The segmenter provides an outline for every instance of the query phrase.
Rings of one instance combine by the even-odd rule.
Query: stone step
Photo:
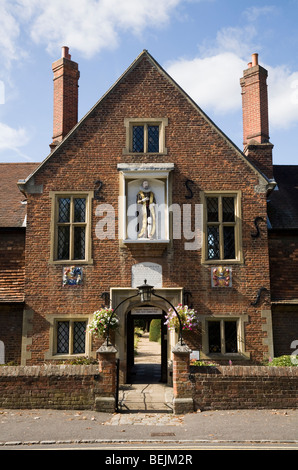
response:
[[[120,386],[119,395],[118,407],[120,411],[154,411],[173,412],[173,408],[172,404],[173,400],[172,395],[172,388],[162,384],[135,384],[131,385],[126,385]]]

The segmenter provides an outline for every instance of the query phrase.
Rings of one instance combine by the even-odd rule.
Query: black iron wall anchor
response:
[[[108,292],[103,292],[101,295],[101,297],[104,301],[104,306],[109,306],[110,302],[110,293]]]
[[[252,301],[251,304],[252,306],[256,306],[259,302],[261,297],[262,292],[268,292],[268,289],[264,287],[261,287],[258,291],[256,299],[253,303]]]
[[[260,236],[260,232],[259,225],[258,225],[260,221],[264,221],[263,217],[257,216],[254,221],[254,224],[256,228],[256,232],[255,233],[251,233],[251,236],[254,238],[256,238]]]
[[[193,308],[193,306],[191,302],[192,295],[190,291],[185,290],[184,292],[183,290],[183,303],[184,305],[188,305],[191,308]]]
[[[188,179],[185,181],[185,185],[186,187],[189,192],[189,194],[184,197],[187,199],[192,199],[193,197],[193,192],[189,185],[189,184],[193,184],[194,182],[192,180]]]
[[[103,184],[101,180],[96,180],[94,183],[95,187],[94,192],[94,199],[98,200],[102,200],[104,199],[102,195],[100,195],[100,193],[102,190]]]

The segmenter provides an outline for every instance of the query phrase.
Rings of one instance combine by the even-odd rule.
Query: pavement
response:
[[[52,410],[38,409],[34,410],[0,409],[0,450],[32,448],[58,447],[75,443],[79,445],[96,444],[100,446],[109,446],[138,444],[141,448],[147,444],[154,448],[161,445],[173,445],[175,449],[187,445],[194,445],[198,443],[243,443],[247,442],[264,443],[279,443],[290,444],[298,449],[298,409],[280,410],[225,410],[201,411],[180,415],[173,414],[171,408],[171,387],[158,382],[158,352],[150,360],[150,366],[143,360],[148,360],[148,354],[139,354],[135,361],[137,368],[135,383],[124,385],[120,391],[120,412],[111,414],[87,410]],[[151,366],[156,371],[151,373],[151,382],[143,382]],[[158,346],[145,344],[151,351]]]

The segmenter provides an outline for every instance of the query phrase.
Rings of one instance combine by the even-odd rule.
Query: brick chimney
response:
[[[73,127],[77,124],[78,118],[78,82],[80,74],[77,63],[71,60],[68,47],[64,46],[62,49],[62,57],[52,64],[54,88],[53,119],[53,140],[49,147],[53,150],[58,145]]]
[[[268,107],[267,78],[268,74],[267,70],[262,67],[258,64],[258,53],[252,54],[252,62],[248,63],[248,68],[243,72],[243,76],[240,80],[242,91],[243,130],[243,138],[244,152],[247,156],[267,177],[272,178],[273,174],[272,161],[272,152],[273,146],[269,140],[269,124]]]

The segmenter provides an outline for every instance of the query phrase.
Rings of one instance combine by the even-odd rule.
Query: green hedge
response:
[[[150,321],[149,336],[149,341],[161,342],[161,320],[159,319],[154,319]]]

